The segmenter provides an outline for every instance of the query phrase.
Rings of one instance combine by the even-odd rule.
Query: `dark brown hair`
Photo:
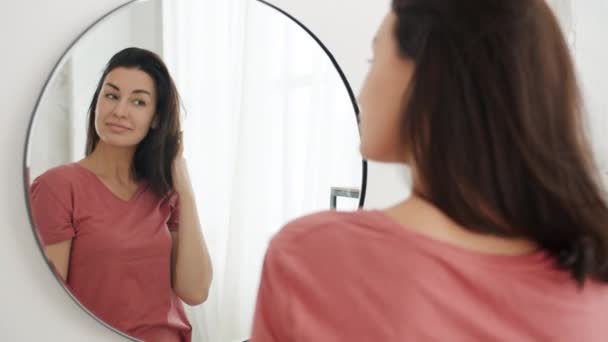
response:
[[[394,31],[402,57],[412,59],[415,65],[413,80],[404,99],[402,122],[402,136],[420,184],[416,191],[458,223],[472,231],[497,236],[526,238],[534,241],[556,258],[558,266],[569,272],[582,286],[588,277],[608,283],[608,207],[585,133],[581,98],[570,53],[557,20],[543,0],[393,0],[392,8],[398,19]]]
[[[155,114],[156,128],[150,130],[146,136],[138,145],[134,157],[134,173],[138,180],[146,180],[151,190],[161,197],[173,191],[172,164],[178,151],[180,128],[179,112],[180,104],[178,92],[165,64],[160,57],[153,52],[138,48],[127,48],[115,54],[107,64],[99,82],[88,111],[89,118],[86,151],[87,156],[93,152],[100,138],[95,129],[95,110],[100,92],[106,77],[112,70],[122,67],[140,70],[146,73],[154,80],[157,97]]]

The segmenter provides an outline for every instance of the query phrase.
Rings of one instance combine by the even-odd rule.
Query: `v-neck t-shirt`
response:
[[[417,341],[443,341],[458,342],[481,341],[528,342],[537,341],[568,341],[603,342],[608,340],[608,325],[605,320],[608,309],[608,285],[588,280],[581,291],[567,272],[558,269],[553,258],[543,251],[521,256],[508,256],[479,253],[428,237],[403,226],[380,210],[362,210],[355,212],[323,212],[293,220],[272,239],[265,258],[254,319],[252,342],[380,341],[384,342]]]
[[[72,239],[68,276],[66,284],[81,304],[99,318],[117,329],[146,342],[182,342],[191,340],[191,329],[181,301],[171,286],[171,265],[172,243],[171,232],[178,229],[178,203],[176,194],[159,197],[151,191],[145,183],[141,184],[129,200],[124,200],[116,195],[91,171],[75,162],[51,169],[35,179],[30,188],[30,198],[34,224],[41,240],[45,246]]]

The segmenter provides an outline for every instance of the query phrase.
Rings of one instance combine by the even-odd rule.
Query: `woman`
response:
[[[302,218],[287,225],[272,241],[266,255],[254,321],[252,341],[570,341],[603,342],[608,336],[605,314],[608,310],[608,209],[582,128],[581,104],[571,57],[556,19],[543,0],[395,0],[374,41],[375,57],[361,94],[361,151],[366,160],[405,163],[413,170],[412,196],[388,209],[349,213],[325,212]]]
[[[198,305],[206,300],[212,277],[212,267],[198,217],[194,196],[182,150],[179,116],[179,95],[165,65],[155,53],[137,48],[128,48],[114,55],[107,65],[90,105],[86,156],[83,160],[51,169],[36,179],[31,186],[31,199],[34,221],[44,245],[48,259],[79,301],[100,319],[131,336],[147,341],[191,341],[191,328],[180,300],[190,305]]]

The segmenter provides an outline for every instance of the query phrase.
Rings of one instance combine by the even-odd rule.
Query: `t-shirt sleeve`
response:
[[[60,182],[53,182],[52,179],[44,179],[40,177],[33,182],[30,188],[30,201],[34,226],[36,228],[44,246],[45,246],[72,239],[75,235],[75,230],[73,224],[73,211],[71,190],[69,186]]]
[[[170,215],[169,219],[167,223],[169,230],[173,232],[178,231],[179,227],[179,197],[178,193],[174,192],[170,197],[169,202],[170,211]]]
[[[272,241],[265,256],[253,322],[251,342],[270,342],[289,341],[291,332],[288,296],[288,291],[289,283],[285,266],[282,262],[281,251]]]

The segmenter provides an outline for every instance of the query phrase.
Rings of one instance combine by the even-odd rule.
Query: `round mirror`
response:
[[[106,15],[85,31],[60,59],[49,78],[34,110],[28,135],[24,172],[33,229],[51,269],[73,299],[95,318],[125,336],[147,341],[244,341],[249,335],[263,256],[269,240],[285,223],[299,216],[323,210],[356,210],[364,205],[366,165],[360,156],[356,101],[346,79],[329,51],[307,28],[285,12],[262,1],[196,0],[173,1],[149,0],[131,2]]]

